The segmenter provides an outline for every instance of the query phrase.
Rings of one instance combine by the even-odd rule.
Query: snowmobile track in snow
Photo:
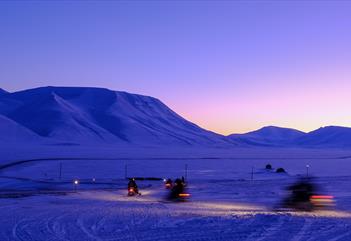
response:
[[[208,207],[195,202],[185,203],[162,203],[145,198],[133,199],[123,196],[114,196],[106,192],[95,192],[90,195],[86,193],[59,197],[45,196],[26,198],[19,201],[12,199],[0,200],[5,204],[0,209],[3,216],[7,221],[0,232],[0,240],[25,241],[132,241],[174,240],[181,241],[217,241],[240,240],[257,240],[262,241],[281,240],[283,236],[285,240],[349,240],[351,236],[351,217],[344,218],[329,216],[317,213],[304,213],[282,212],[238,210],[225,210],[214,207]]]

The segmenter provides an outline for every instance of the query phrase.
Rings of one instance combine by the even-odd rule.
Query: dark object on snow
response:
[[[265,168],[265,169],[270,170],[272,170],[272,165],[271,164],[267,164]]]
[[[277,168],[276,173],[286,173],[285,169],[283,168]]]
[[[130,179],[130,180],[128,184],[128,196],[133,196],[137,194],[141,195],[141,193],[139,193],[138,187],[136,183],[134,178]]]
[[[318,208],[323,208],[330,207],[334,205],[333,196],[327,195],[321,195],[317,194],[317,188],[315,184],[310,180],[312,179],[304,178],[295,183],[286,189],[290,192],[288,197],[283,201],[282,206],[284,208],[290,208],[295,210],[312,211]]]
[[[168,199],[174,201],[183,201],[187,200],[190,196],[191,195],[187,193],[185,189],[185,185],[182,179],[176,179],[174,183],[174,185],[171,190],[169,195]]]

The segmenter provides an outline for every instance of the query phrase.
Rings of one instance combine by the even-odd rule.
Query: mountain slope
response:
[[[258,130],[243,134],[233,134],[228,136],[230,139],[251,145],[260,146],[283,146],[292,145],[294,141],[298,138],[302,137],[305,133],[294,129],[277,127],[273,126],[268,126],[262,128]]]
[[[0,142],[12,142],[21,143],[31,141],[40,141],[40,137],[33,132],[27,129],[15,122],[2,115],[0,115]]]
[[[76,144],[80,145],[91,144],[101,144],[149,146],[165,146],[169,147],[178,146],[222,147],[231,148],[236,146],[257,147],[281,147],[326,148],[340,148],[351,147],[351,128],[330,126],[307,133],[292,129],[269,126],[244,134],[234,134],[226,137],[203,129],[178,115],[159,100],[151,97],[110,90],[101,88],[60,87],[44,87],[11,93],[0,90],[0,142],[17,142],[55,144]]]
[[[351,147],[351,128],[345,127],[331,126],[323,127],[311,132],[310,132],[303,136],[295,140],[295,144],[306,147]]]
[[[0,88],[0,96],[7,94],[8,94],[8,92]]]
[[[186,145],[228,145],[233,146],[234,142],[225,138],[225,137],[203,129],[179,116],[156,98],[99,88],[58,87],[42,87],[8,94],[0,97],[0,113],[17,123],[43,137],[51,139],[76,143],[92,143],[97,142],[118,143],[139,144],[144,145],[163,144]]]

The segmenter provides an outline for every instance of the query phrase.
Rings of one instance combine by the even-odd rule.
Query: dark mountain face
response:
[[[124,143],[135,144],[167,144],[182,145],[235,146],[235,142],[225,138],[225,137],[203,129],[178,115],[157,99],[150,97],[120,92],[100,88],[44,87],[4,95],[0,97],[0,114],[37,134],[42,137],[58,140],[69,140],[77,143],[94,142]]]

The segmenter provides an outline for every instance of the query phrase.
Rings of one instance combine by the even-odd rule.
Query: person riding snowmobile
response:
[[[316,185],[312,182],[311,178],[303,178],[296,183],[288,187],[287,189],[290,193],[288,197],[284,200],[282,204],[282,208],[291,208],[297,210],[302,210],[311,211],[317,208],[321,208],[333,205],[333,197],[328,195],[317,195],[317,189]]]
[[[174,183],[174,185],[171,190],[169,195],[169,199],[172,200],[180,200],[178,201],[184,200],[190,196],[189,194],[185,192],[185,186],[182,180],[180,179],[176,179]]]
[[[128,195],[133,196],[131,195],[138,194],[140,195],[137,184],[136,183],[134,178],[132,178],[128,183]]]
[[[291,198],[292,202],[298,203],[303,202],[307,202],[309,201],[311,196],[315,193],[315,186],[308,180],[302,179],[304,180],[301,180],[297,183],[287,188],[290,190],[292,195]]]

